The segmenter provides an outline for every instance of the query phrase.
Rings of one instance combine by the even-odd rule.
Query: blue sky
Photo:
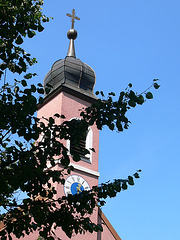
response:
[[[134,173],[137,169],[142,169],[141,178],[137,180],[134,186],[121,193],[114,199],[109,199],[103,210],[109,220],[123,240],[159,240],[180,239],[180,189],[179,185],[180,171],[179,140],[180,130],[180,39],[180,19],[179,15],[180,4],[179,0],[145,0],[130,0],[126,1],[118,0],[107,1],[97,0],[86,1],[78,0],[53,0],[45,2],[44,10],[47,15],[54,17],[45,27],[44,31],[32,40],[25,40],[26,49],[32,53],[38,60],[38,64],[33,68],[38,74],[36,81],[43,81],[45,75],[55,61],[66,56],[69,42],[65,34],[70,28],[70,19],[65,15],[75,8],[77,15],[81,20],[75,23],[75,28],[78,32],[78,37],[75,43],[77,57],[91,66],[96,72],[96,90],[102,90],[106,93],[113,91],[117,93],[125,89],[130,81],[136,91],[141,92],[151,85],[153,78],[159,78],[161,86],[159,90],[153,91],[154,99],[147,102],[144,105],[130,111],[128,115],[132,123],[128,130],[122,133],[111,132],[105,128],[100,134],[100,148],[99,161],[100,181],[102,182],[118,178],[122,178]]]

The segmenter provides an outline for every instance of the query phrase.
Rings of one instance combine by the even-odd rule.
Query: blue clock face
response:
[[[72,184],[71,187],[71,192],[74,196],[74,194],[78,194],[82,192],[84,189],[84,187],[79,183],[76,182]]]
[[[66,197],[69,194],[75,195],[73,194],[79,194],[83,191],[86,190],[86,191],[90,190],[89,184],[88,184],[86,180],[80,176],[76,175],[72,175],[68,177],[65,182],[64,186],[64,190]]]

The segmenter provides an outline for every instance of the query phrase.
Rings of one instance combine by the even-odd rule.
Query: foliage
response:
[[[41,32],[45,28],[42,26],[42,22],[48,22],[49,18],[43,15],[41,11],[41,7],[43,4],[43,0],[0,0],[0,37],[1,35],[0,44],[0,59],[3,61],[0,65],[0,78],[2,75],[4,70],[7,68],[14,73],[16,72],[19,73],[26,72],[28,64],[30,66],[36,62],[36,58],[30,58],[30,54],[26,53],[20,46],[23,42],[26,36],[30,38],[34,37],[37,31]]]
[[[127,110],[144,103],[146,99],[150,99],[153,97],[151,92],[146,91],[141,94],[135,93],[132,89],[132,84],[129,84],[128,88],[120,94],[117,100],[114,100],[115,94],[110,92],[106,99],[103,92],[97,92],[101,97],[91,106],[82,110],[81,114],[82,120],[80,123],[75,121],[68,122],[63,115],[56,114],[48,119],[38,119],[35,115],[38,104],[42,104],[43,100],[42,95],[44,91],[43,87],[40,83],[36,86],[28,83],[35,74],[27,73],[27,69],[28,65],[32,65],[36,60],[31,58],[20,46],[26,36],[30,38],[34,36],[36,31],[43,31],[42,22],[46,22],[50,20],[42,14],[41,6],[44,4],[42,0],[0,0],[0,12],[1,16],[0,23],[0,58],[1,56],[0,72],[1,76],[8,69],[14,73],[19,73],[26,72],[22,80],[14,80],[13,84],[1,80],[0,101],[0,204],[4,209],[6,213],[0,215],[0,220],[7,226],[0,233],[1,239],[11,239],[11,232],[18,238],[38,229],[40,235],[39,239],[53,239],[53,230],[60,226],[69,238],[73,232],[78,233],[98,231],[102,231],[102,227],[93,223],[89,217],[93,210],[97,206],[104,206],[106,197],[115,197],[117,193],[128,188],[128,185],[134,185],[134,178],[139,178],[139,171],[125,179],[121,179],[95,186],[89,191],[85,191],[79,195],[71,195],[57,199],[55,198],[56,190],[53,186],[54,181],[64,185],[64,179],[74,168],[69,166],[70,158],[68,154],[68,150],[63,144],[62,140],[75,139],[77,143],[81,138],[83,133],[80,129],[86,130],[89,125],[96,124],[97,128],[101,130],[104,126],[108,126],[111,131],[115,129],[122,131],[128,128],[130,122],[126,115]],[[48,164],[55,165],[58,160],[65,167],[60,171],[51,170],[47,168]],[[17,196],[18,191],[23,192],[27,194],[21,202]],[[80,156],[76,153],[73,157],[73,161],[80,161]],[[155,89],[159,89],[156,78],[153,85]],[[62,119],[62,125],[55,124],[58,118]],[[37,93],[39,94],[38,100]]]

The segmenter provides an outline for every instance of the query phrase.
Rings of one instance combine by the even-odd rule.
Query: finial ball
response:
[[[70,40],[71,39],[75,40],[77,37],[77,31],[75,29],[71,29],[67,32],[67,36]]]

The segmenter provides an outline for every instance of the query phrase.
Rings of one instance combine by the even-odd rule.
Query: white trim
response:
[[[75,170],[78,170],[92,175],[95,176],[99,177],[100,175],[100,173],[96,171],[92,170],[82,166],[76,165],[78,164],[70,163],[69,166],[73,166]],[[53,166],[49,163],[48,162],[47,167],[45,170],[46,170],[52,167]],[[58,158],[56,161],[55,159],[55,164],[59,164],[58,163],[60,164],[60,160]]]
[[[100,175],[100,173],[96,171],[92,170],[82,166],[77,165],[73,163],[72,163],[69,165],[74,167],[74,169],[85,172],[92,175],[99,177]]]
[[[88,158],[88,162],[91,163],[92,163],[92,149],[91,151],[92,147],[92,142],[93,136],[93,132],[91,128],[92,127],[88,127],[88,132],[86,138],[86,149],[89,150],[89,154],[85,154],[87,155],[84,157]],[[82,158],[83,160],[83,157]]]

